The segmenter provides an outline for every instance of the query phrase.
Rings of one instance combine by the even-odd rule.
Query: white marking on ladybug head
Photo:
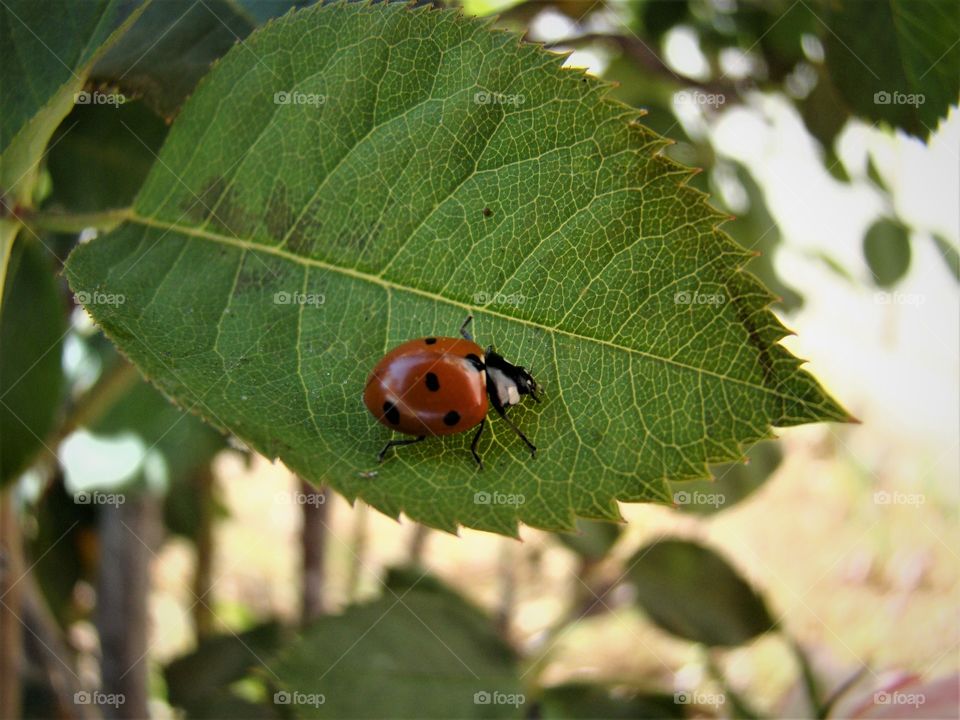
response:
[[[493,386],[501,405],[505,407],[518,404],[520,401],[520,394],[516,382],[510,378],[499,368],[489,366],[487,367],[489,382],[493,382]]]

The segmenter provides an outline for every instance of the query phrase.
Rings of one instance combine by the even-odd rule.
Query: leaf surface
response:
[[[449,11],[338,3],[296,11],[252,34],[207,76],[183,109],[124,226],[76,250],[66,267],[72,287],[123,294],[124,304],[87,306],[106,332],[169,397],[316,483],[325,482],[394,516],[402,512],[433,527],[453,530],[459,524],[515,535],[518,521],[550,529],[571,529],[575,516],[618,520],[616,501],[670,501],[668,481],[705,477],[708,463],[740,458],[743,445],[771,435],[771,427],[848,417],[777,341],[787,332],[767,309],[772,296],[741,267],[750,256],[716,228],[719,217],[685,181],[692,172],[658,155],[665,141],[636,122],[641,113],[606,99],[610,86],[562,66],[563,58]],[[366,412],[360,397],[368,372],[387,349],[419,335],[452,335],[470,312],[477,340],[530,369],[544,388],[545,402],[511,409],[511,417],[540,448],[535,460],[502,421],[494,420],[481,443],[486,469],[478,473],[469,456],[469,432],[401,449],[378,467],[375,454],[391,435]]]
[[[48,260],[39,244],[34,242],[22,242],[13,248],[10,266],[11,278],[5,289],[0,317],[0,486],[14,480],[28,465],[34,456],[44,448],[44,442],[54,423],[61,398],[62,379],[61,352],[65,321],[59,289]]]
[[[277,679],[280,687],[273,703],[288,705],[293,717],[308,718],[523,718],[526,700],[521,691],[514,654],[495,633],[489,619],[450,591],[423,591],[415,587],[402,592],[390,593],[375,602],[350,608],[341,616],[320,618],[267,665],[269,679]]]
[[[960,91],[960,15],[953,0],[845,0],[831,4],[825,17],[828,67],[839,91],[856,113],[873,121],[884,121],[917,137],[927,138],[946,115],[949,106],[957,104]]]
[[[639,550],[629,564],[629,577],[635,588],[638,603],[655,624],[674,635],[710,646],[729,646],[743,644],[758,635],[776,628],[776,622],[770,614],[763,599],[724,558],[709,548],[690,541],[667,539],[655,542]]]

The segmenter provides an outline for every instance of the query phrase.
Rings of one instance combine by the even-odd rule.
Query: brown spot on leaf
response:
[[[287,186],[281,181],[273,186],[267,205],[265,219],[265,224],[270,237],[279,241],[287,234],[295,219],[293,212],[288,203]]]

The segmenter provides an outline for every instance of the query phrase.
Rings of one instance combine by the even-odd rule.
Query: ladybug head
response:
[[[522,395],[529,395],[537,402],[541,401],[537,394],[539,387],[534,378],[528,373],[524,367],[511,364],[493,350],[492,346],[487,349],[485,356],[485,362],[488,380],[487,387],[488,394],[493,403],[502,407],[518,404]]]

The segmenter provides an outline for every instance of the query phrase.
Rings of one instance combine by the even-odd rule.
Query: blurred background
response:
[[[4,680],[6,694],[20,692],[25,717],[278,715],[263,668],[283,646],[283,630],[392,593],[414,567],[482,609],[516,659],[526,703],[515,714],[528,717],[958,717],[960,535],[957,514],[960,491],[960,268],[960,118],[954,106],[940,123],[872,117],[851,100],[833,65],[862,63],[822,3],[772,0],[461,0],[463,8],[570,55],[566,62],[617,83],[612,95],[649,112],[644,122],[675,141],[666,153],[704,171],[691,181],[733,218],[724,229],[759,256],[748,267],[782,298],[772,309],[798,334],[784,342],[862,424],[797,427],[751,449],[746,463],[714,468],[713,482],[677,484],[674,507],[623,505],[624,525],[582,523],[582,534],[562,536],[522,527],[521,542],[464,529],[456,537],[390,518],[316,489],[169,404],[119,356],[53,274],[78,238],[51,234],[44,239],[52,253],[21,245],[4,307],[3,338],[32,333],[40,360],[5,365],[7,403],[24,393],[39,407],[48,395],[55,406],[35,453],[5,427],[4,468],[19,469],[4,499],[3,544],[23,551],[5,555],[5,594],[17,593],[24,622],[4,630],[25,647],[19,691]],[[147,93],[118,109],[77,105],[46,158],[49,208],[90,211],[130,201],[166,134],[168,114]],[[209,49],[210,60],[289,3],[209,3],[217,12],[209,37],[230,30]],[[684,625],[663,601],[700,616],[745,582],[757,592],[715,623],[748,626],[723,639]],[[187,15],[160,46],[197,42],[200,19]],[[111,688],[127,694],[123,707],[77,702],[75,694]],[[759,613],[776,622],[774,633],[750,630]],[[36,289],[48,286],[56,303],[38,302]],[[688,586],[669,575],[693,567]]]

